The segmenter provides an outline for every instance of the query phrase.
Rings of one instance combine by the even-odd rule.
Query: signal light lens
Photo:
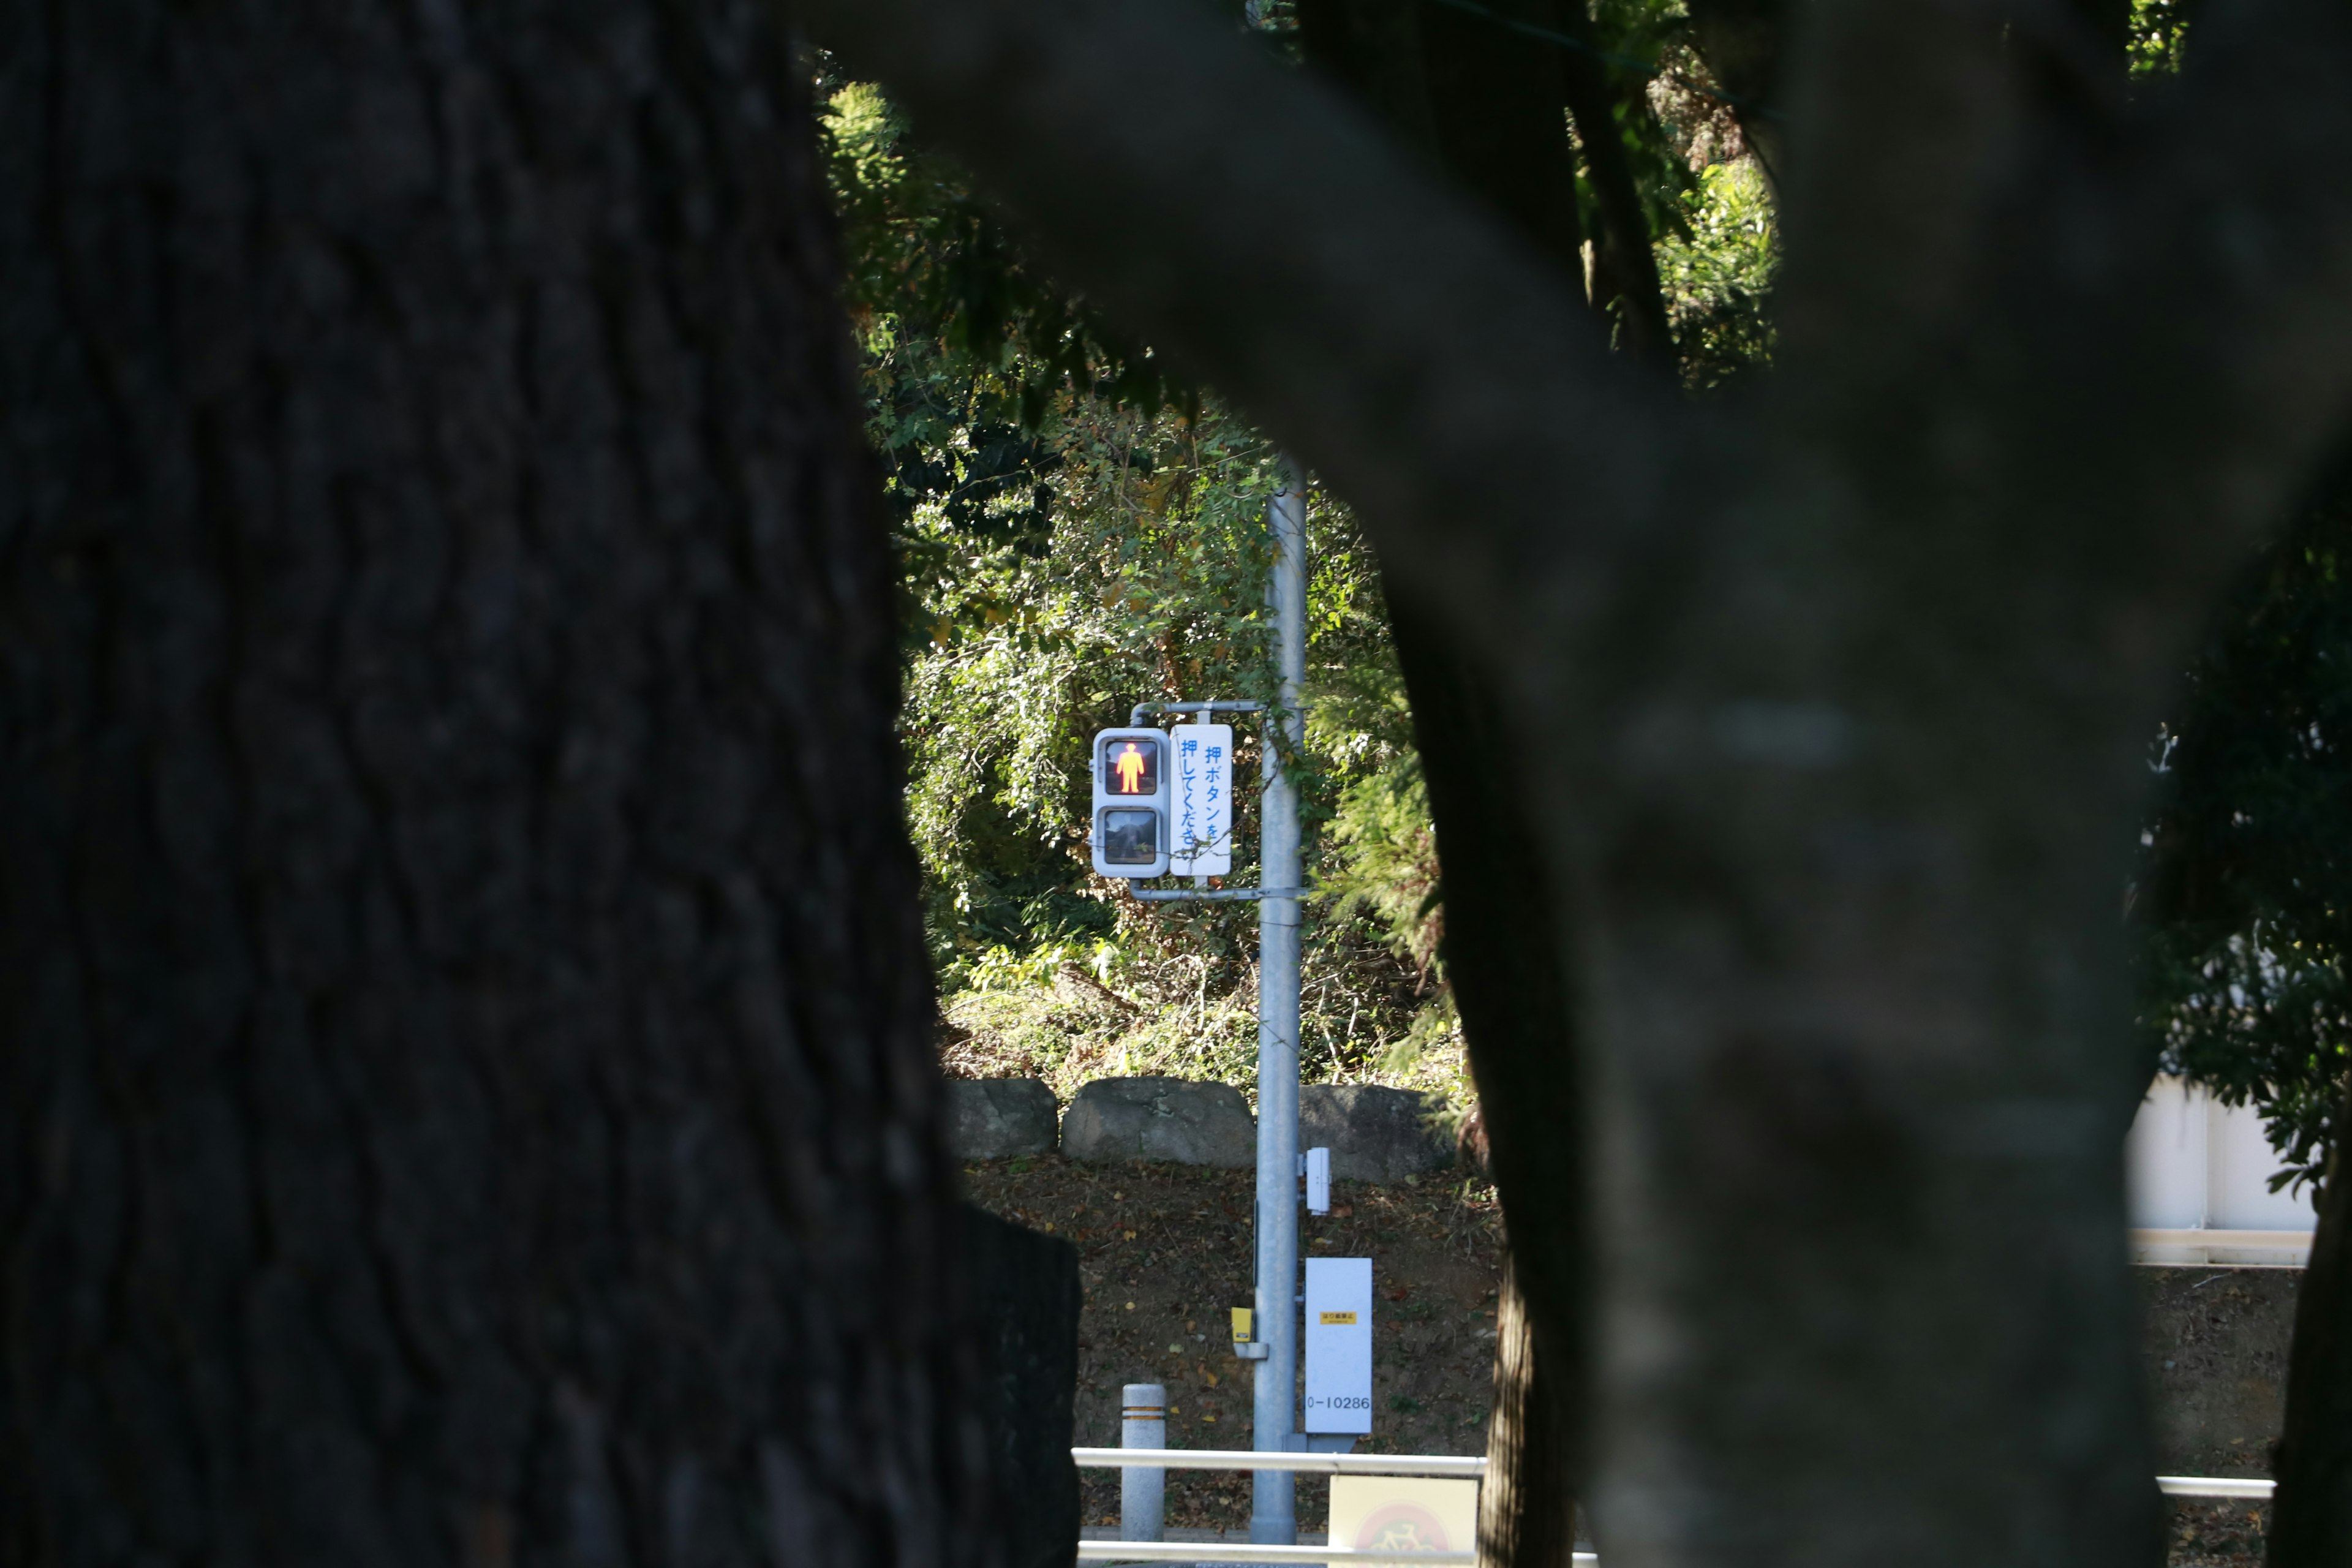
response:
[[[1107,793],[1123,795],[1155,795],[1159,793],[1161,762],[1160,742],[1153,739],[1127,737],[1108,740],[1103,743],[1101,761],[1102,773]]]
[[[1101,813],[1100,837],[1103,861],[1116,865],[1150,865],[1158,858],[1158,812],[1148,809],[1112,809]]]

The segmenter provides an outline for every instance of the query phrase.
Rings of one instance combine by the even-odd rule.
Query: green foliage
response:
[[[1233,904],[1147,910],[1091,872],[1085,848],[1088,737],[1140,701],[1221,697],[1274,700],[1263,590],[1269,563],[1263,511],[1279,479],[1271,446],[1223,405],[1160,379],[1149,353],[1124,353],[1083,308],[1033,275],[950,165],[924,152],[883,94],[857,83],[828,82],[823,122],[851,259],[851,298],[903,576],[909,826],[927,870],[929,930],[943,986],[950,1064],[965,1071],[1038,1073],[1066,1091],[1101,1071],[1164,1071],[1250,1082],[1255,1056],[1255,909]],[[1411,736],[1373,562],[1344,508],[1309,505],[1307,740],[1285,764],[1302,786],[1308,828],[1331,817],[1352,780],[1396,763]],[[1315,921],[1304,960],[1303,1053],[1310,1078],[1374,1072],[1423,1001],[1413,966],[1391,953],[1376,920],[1351,914]]]
[[[1265,438],[1213,397],[1194,394],[1029,265],[952,164],[928,152],[885,94],[820,65],[823,138],[848,258],[847,289],[902,576],[909,827],[923,860],[950,1070],[1042,1075],[1065,1094],[1101,1072],[1166,1072],[1251,1082],[1255,1053],[1255,908],[1245,905],[1141,906],[1091,872],[1086,851],[1088,738],[1139,701],[1234,696],[1271,701],[1263,510],[1279,475]],[[1374,563],[1347,510],[1318,497],[1311,506],[1305,743],[1281,762],[1301,786],[1311,878],[1323,895],[1303,953],[1302,1062],[1308,1078],[1368,1078],[1438,1090],[1466,1106],[1460,1026],[1434,953],[1443,919],[1434,838]],[[1705,386],[1769,350],[1763,313],[1775,242],[1768,199],[1720,103],[1695,86],[1676,2],[1603,0],[1595,26],[1619,73],[1619,126],[1658,233],[1675,326]],[[1296,43],[1290,6],[1266,3],[1252,18],[1278,50]],[[1238,845],[1255,843],[1254,814],[1244,808]]]
[[[1712,390],[1769,363],[1775,342],[1769,310],[1778,266],[1779,238],[1772,190],[1762,168],[1748,149],[1730,104],[1687,39],[1688,16],[1682,0],[1601,0],[1592,8],[1596,38],[1606,52],[1618,94],[1617,128],[1644,200],[1668,320],[1688,388]],[[1595,204],[1588,189],[1581,197],[1588,233],[1596,228]]]
[[[1769,362],[1775,341],[1768,307],[1779,260],[1777,221],[1769,186],[1754,160],[1745,159],[1702,169],[1696,188],[1686,195],[1683,234],[1665,237],[1657,247],[1660,273],[1686,384],[1696,390],[1711,390]]]
[[[1136,407],[1157,408],[1183,397],[1155,362],[1073,296],[1031,268],[952,163],[919,145],[903,115],[877,88],[820,72],[820,126],[829,180],[843,229],[845,300],[860,340],[877,435],[887,453],[899,458],[931,455],[952,429],[975,426],[989,432],[1035,426],[1045,401],[1058,389],[1090,389]]]
[[[1701,67],[1682,40],[1688,23],[1681,0],[1601,0],[1591,8],[1593,39],[1614,98],[1616,130],[1644,204],[1652,235],[1673,234],[1680,221],[1682,202],[1693,180],[1685,121],[1693,113],[1708,114],[1704,99],[1689,102],[1674,89],[1689,85]],[[1585,195],[1586,212],[1594,211],[1589,188]]]
[[[2184,721],[2159,737],[2157,763],[2167,788],[2146,843],[2134,903],[2143,924],[2144,1020],[2164,1065],[2206,1085],[2227,1103],[2255,1105],[2284,1163],[2283,1182],[2317,1180],[2337,1132],[2333,1123],[2352,1056],[2352,990],[2345,969],[2352,946],[2352,486],[2342,476],[2266,555],[2227,609],[2192,671]]]
[[[2176,75],[2179,69],[2188,29],[2189,0],[2132,0],[2128,48],[2131,75],[2137,79]]]
[[[1425,984],[1433,976],[1444,928],[1439,863],[1426,789],[1417,755],[1407,754],[1351,784],[1344,792],[1329,835],[1335,853],[1321,884],[1336,917],[1369,913],[1384,929],[1392,948],[1412,963],[1417,976]]]
[[[1444,925],[1441,865],[1419,755],[1402,751],[1386,764],[1360,777],[1344,789],[1328,834],[1328,850],[1319,885],[1331,921],[1369,921],[1385,938],[1391,952],[1412,965],[1419,1004],[1379,1058],[1380,1071],[1390,1079],[1415,1081],[1441,1091],[1454,1112],[1465,1111],[1475,1095],[1468,1082],[1460,1019],[1438,955]]]

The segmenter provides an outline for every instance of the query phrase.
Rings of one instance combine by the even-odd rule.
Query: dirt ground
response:
[[[2298,1269],[2170,1267],[2138,1269],[2145,1319],[2145,1343],[2162,1473],[2225,1476],[2268,1474],[2269,1450],[2283,1420]],[[2172,1503],[2172,1568],[2254,1568],[2262,1562],[2267,1504],[2185,1501]]]
[[[1075,1430],[1080,1446],[1118,1446],[1121,1384],[1159,1381],[1169,1388],[1171,1447],[1246,1447],[1249,1437],[1250,1368],[1228,1349],[1228,1309],[1250,1304],[1252,1173],[1162,1164],[1087,1164],[1047,1155],[965,1167],[967,1195],[998,1215],[1067,1238],[1078,1247],[1084,1289]],[[1309,1256],[1371,1257],[1375,1264],[1374,1433],[1360,1452],[1483,1454],[1491,1384],[1500,1213],[1490,1187],[1451,1173],[1391,1186],[1335,1183],[1332,1215],[1302,1217],[1302,1243]],[[2145,1349],[2166,1468],[2171,1474],[2263,1474],[2283,1399],[2284,1356],[2298,1273],[2276,1269],[2139,1269],[2147,1326]],[[2265,1505],[2184,1501],[2169,1505],[2172,1568],[2252,1568],[2260,1563]],[[1247,1476],[1176,1471],[1168,1476],[1166,1523],[1172,1528],[1244,1528],[1250,1510]],[[1117,1523],[1117,1472],[1083,1471],[1085,1524]],[[1301,1530],[1322,1529],[1326,1483],[1301,1477],[1297,1505]]]
[[[2261,1568],[2264,1547],[2263,1526],[2266,1506],[2242,1502],[2180,1500],[2168,1503],[2171,1537],[2168,1568]]]
[[[1158,1381],[1168,1387],[1171,1447],[1247,1447],[1251,1367],[1230,1352],[1228,1309],[1251,1304],[1253,1173],[1161,1164],[1087,1164],[1048,1155],[966,1167],[967,1195],[996,1214],[1068,1238],[1078,1247],[1086,1297],[1080,1340],[1076,1440],[1082,1446],[1118,1446],[1122,1384]],[[1359,1452],[1482,1454],[1485,1450],[1498,1264],[1499,1211],[1489,1187],[1442,1173],[1388,1187],[1335,1182],[1331,1215],[1302,1217],[1301,1245],[1308,1256],[1373,1258],[1375,1288],[1374,1432]],[[1176,1471],[1168,1477],[1166,1524],[1182,1529],[1245,1527],[1250,1508],[1247,1476]],[[1118,1489],[1115,1471],[1085,1471],[1085,1523],[1115,1524]],[[1321,1529],[1326,1483],[1302,1478],[1297,1490],[1300,1528]]]
[[[2157,1418],[2159,1473],[2224,1476],[2268,1474],[2269,1446],[2282,1426],[2299,1269],[2167,1267],[2138,1269],[2150,1383]]]

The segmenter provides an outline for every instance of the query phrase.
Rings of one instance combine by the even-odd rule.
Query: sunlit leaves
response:
[[[1761,172],[1751,159],[1707,166],[1685,201],[1685,235],[1664,238],[1656,248],[1661,279],[1686,383],[1696,389],[1711,388],[1770,360],[1774,336],[1767,308],[1780,258],[1774,205]]]
[[[2132,0],[2128,47],[2131,71],[2134,77],[2159,77],[2178,74],[2187,37],[2189,5],[2187,0]]]

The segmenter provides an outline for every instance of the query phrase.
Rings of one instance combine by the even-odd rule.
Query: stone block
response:
[[[995,1160],[1051,1152],[1055,1144],[1057,1107],[1053,1091],[1041,1080],[1030,1079],[947,1079],[950,1151],[958,1160]]]
[[[1250,1168],[1256,1163],[1255,1121],[1240,1091],[1228,1084],[1146,1077],[1099,1079],[1083,1086],[1063,1121],[1062,1152],[1068,1159],[1094,1161],[1147,1160],[1237,1169]]]
[[[1431,1129],[1423,1119],[1435,1105],[1420,1093],[1371,1085],[1308,1085],[1300,1089],[1300,1148],[1327,1147],[1331,1151],[1331,1173],[1336,1180],[1391,1183],[1452,1164],[1455,1154],[1451,1140]]]

